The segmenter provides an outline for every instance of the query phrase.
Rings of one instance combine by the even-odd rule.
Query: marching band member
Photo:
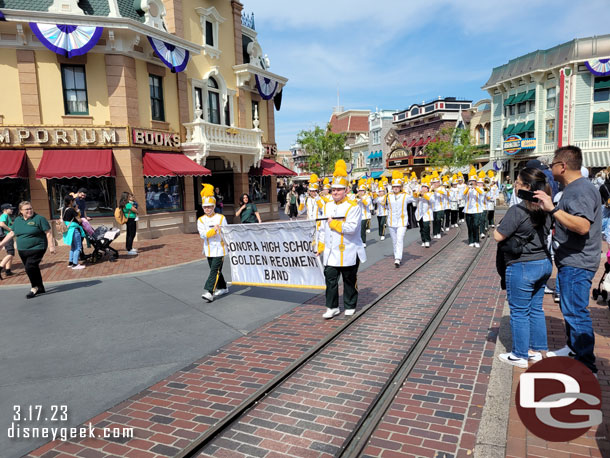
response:
[[[214,187],[210,184],[204,184],[201,193],[204,214],[198,219],[197,224],[198,231],[203,242],[203,253],[207,258],[208,264],[211,269],[204,287],[204,291],[201,297],[208,302],[212,302],[214,298],[228,293],[228,287],[223,276],[222,271],[224,257],[226,253],[224,241],[221,232],[221,228],[227,225],[226,219],[224,215],[215,213],[216,201],[214,194]]]
[[[379,235],[381,241],[385,240],[385,229],[387,218],[388,213],[387,204],[387,197],[386,190],[385,186],[388,180],[384,177],[377,191],[377,196],[375,199],[377,206],[377,215]]]
[[[430,235],[430,224],[434,217],[430,201],[433,197],[433,193],[429,192],[430,188],[429,183],[427,179],[422,179],[421,185],[419,191],[414,193],[416,209],[416,216],[420,230],[420,234],[423,247],[430,247],[431,238]]]
[[[478,188],[482,189],[483,193],[479,195],[479,202],[480,210],[481,214],[479,220],[479,230],[480,238],[485,238],[487,229],[486,226],[487,213],[486,210],[487,196],[488,188],[486,182],[486,175],[484,171],[480,170],[478,174],[477,183]]]
[[[307,220],[316,220],[322,215],[323,211],[324,201],[318,196],[319,184],[319,179],[316,174],[312,174],[310,178],[308,189],[308,195],[305,200],[305,205],[307,213]]]
[[[497,200],[499,196],[499,188],[498,188],[493,170],[488,170],[488,176],[490,180],[490,189],[488,193],[487,208],[487,225],[495,228],[495,209]]]
[[[443,200],[444,190],[440,186],[440,180],[438,172],[434,171],[430,179],[431,188],[430,189],[433,195],[430,201],[432,205],[433,213],[434,217],[433,222],[433,238],[441,239],[441,228],[444,215]]]
[[[450,180],[451,184],[451,188],[449,190],[449,203],[450,207],[451,219],[450,223],[451,227],[458,227],[459,203],[461,196],[459,193],[458,182],[458,177],[454,174]]]
[[[371,199],[367,192],[366,180],[362,179],[358,181],[357,196],[357,200],[361,208],[361,215],[362,220],[361,229],[361,237],[364,247],[366,247],[366,233],[371,231],[368,228],[370,224],[371,214],[370,208],[371,204]]]
[[[404,238],[408,224],[408,203],[413,201],[412,197],[402,192],[403,184],[403,174],[395,170],[392,175],[392,192],[387,196],[388,218],[388,227],[393,243],[394,258],[395,267],[399,269],[403,254],[403,246]]]
[[[318,254],[323,256],[324,274],[326,282],[326,305],[327,309],[323,316],[326,320],[340,314],[338,302],[338,285],[339,275],[343,277],[344,291],[343,295],[345,311],[345,315],[350,316],[354,314],[358,299],[357,280],[358,263],[366,261],[366,255],[359,231],[361,223],[361,207],[355,201],[351,201],[346,198],[347,189],[349,185],[347,178],[346,164],[342,159],[336,162],[331,187],[332,201],[326,205],[327,220],[322,222],[319,233]]]
[[[464,182],[464,178],[461,172],[459,172],[457,182],[458,180],[458,194],[459,198],[458,203],[458,222],[464,222],[465,220],[464,213],[464,209],[466,204],[465,193],[467,186]]]
[[[443,183],[442,188],[445,192],[442,196],[442,200],[443,204],[444,212],[443,231],[448,231],[450,227],[450,209],[449,192],[450,188],[449,179],[448,175],[444,175],[442,179]]]
[[[408,185],[406,189],[407,194],[413,198],[413,194],[419,190],[419,185],[416,173],[411,171],[411,175],[408,181]],[[418,223],[417,219],[415,215],[416,210],[416,206],[415,202],[413,202],[408,204],[408,210],[409,224],[408,228],[414,228],[418,227]]]
[[[480,195],[485,193],[482,189],[476,186],[477,177],[476,170],[472,166],[468,178],[468,187],[465,188],[464,193],[466,200],[466,204],[464,209],[468,231],[469,246],[480,248],[479,239],[480,217],[482,210],[480,206]]]

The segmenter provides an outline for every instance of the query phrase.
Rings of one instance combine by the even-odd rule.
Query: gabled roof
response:
[[[330,121],[332,133],[369,133],[369,122],[368,118],[370,113],[368,110],[349,110],[339,113],[332,113]]]
[[[2,10],[40,11],[45,13],[48,9],[53,3],[53,0],[4,0],[0,3]],[[82,0],[77,4],[84,12],[87,16],[108,16],[109,12],[108,0]],[[144,22],[144,16],[139,13],[134,6],[134,0],[117,0],[119,11],[122,17],[128,18],[140,22]]]

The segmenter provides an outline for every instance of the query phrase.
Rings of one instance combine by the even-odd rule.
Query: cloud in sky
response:
[[[271,61],[271,71],[289,78],[283,98],[281,111],[276,113],[276,138],[279,149],[286,150],[294,142],[299,130],[312,128],[313,123],[324,125],[329,119],[339,91],[344,108],[385,109],[403,109],[414,103],[442,96],[453,96],[471,98],[476,101],[488,95],[479,88],[489,79],[492,68],[537,49],[545,49],[581,37],[610,33],[610,9],[606,0],[575,2],[568,0],[515,0],[509,3],[486,0],[380,0],[374,3],[367,0],[323,0],[271,2],[267,0],[242,0],[245,12],[254,11],[259,42]]]

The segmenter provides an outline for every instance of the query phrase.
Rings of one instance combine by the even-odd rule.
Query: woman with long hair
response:
[[[289,216],[291,220],[296,219],[298,215],[298,209],[299,197],[297,191],[296,185],[294,183],[287,195],[286,202],[287,207],[288,205],[289,212]]]
[[[31,290],[25,297],[29,299],[46,292],[45,291],[40,269],[40,263],[48,247],[51,253],[55,253],[55,246],[50,225],[46,218],[34,212],[31,202],[27,201],[22,201],[19,205],[19,211],[20,215],[14,221],[11,230],[0,243],[0,249],[6,245],[15,237],[17,241],[17,249],[31,284]]]
[[[62,237],[65,244],[70,247],[68,267],[74,270],[80,270],[86,267],[78,262],[82,247],[82,241],[85,237],[85,233],[81,225],[82,220],[80,215],[77,210],[76,201],[73,195],[69,194],[64,198],[64,207],[62,211],[62,218],[63,222],[67,227]]]
[[[240,198],[239,203],[240,209],[236,212],[236,216],[240,217],[241,222],[242,224],[253,223],[262,223],[259,213],[255,204],[251,202],[250,196],[244,193]]]
[[[542,358],[541,351],[547,352],[548,348],[545,318],[542,305],[546,283],[552,272],[551,256],[547,246],[547,241],[551,225],[551,217],[543,211],[537,201],[524,199],[521,203],[511,206],[494,233],[495,240],[500,243],[498,256],[503,254],[506,266],[505,280],[512,332],[512,352],[498,355],[501,361],[523,368],[528,368],[528,360],[537,361]],[[514,186],[515,193],[521,190],[533,192],[541,190],[550,195],[551,189],[543,172],[533,168],[526,168],[520,171]]]
[[[119,207],[127,219],[126,226],[126,249],[128,255],[137,255],[137,250],[133,248],[133,242],[136,235],[137,225],[136,220],[138,212],[137,206],[136,206],[133,193],[123,192],[119,202]]]

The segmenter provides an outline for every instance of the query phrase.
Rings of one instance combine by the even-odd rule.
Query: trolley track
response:
[[[457,230],[446,245],[409,272],[409,273],[371,303],[364,307],[349,321],[337,328],[322,341],[244,401],[225,417],[214,425],[180,452],[177,457],[189,457],[196,456],[239,419],[263,400],[309,362],[319,355],[348,330],[360,322],[372,309],[433,261],[439,258],[459,240],[463,231]],[[364,447],[392,400],[436,330],[479,259],[489,239],[487,239],[464,273],[447,294],[433,316],[402,359],[343,445],[339,456],[357,456]]]

